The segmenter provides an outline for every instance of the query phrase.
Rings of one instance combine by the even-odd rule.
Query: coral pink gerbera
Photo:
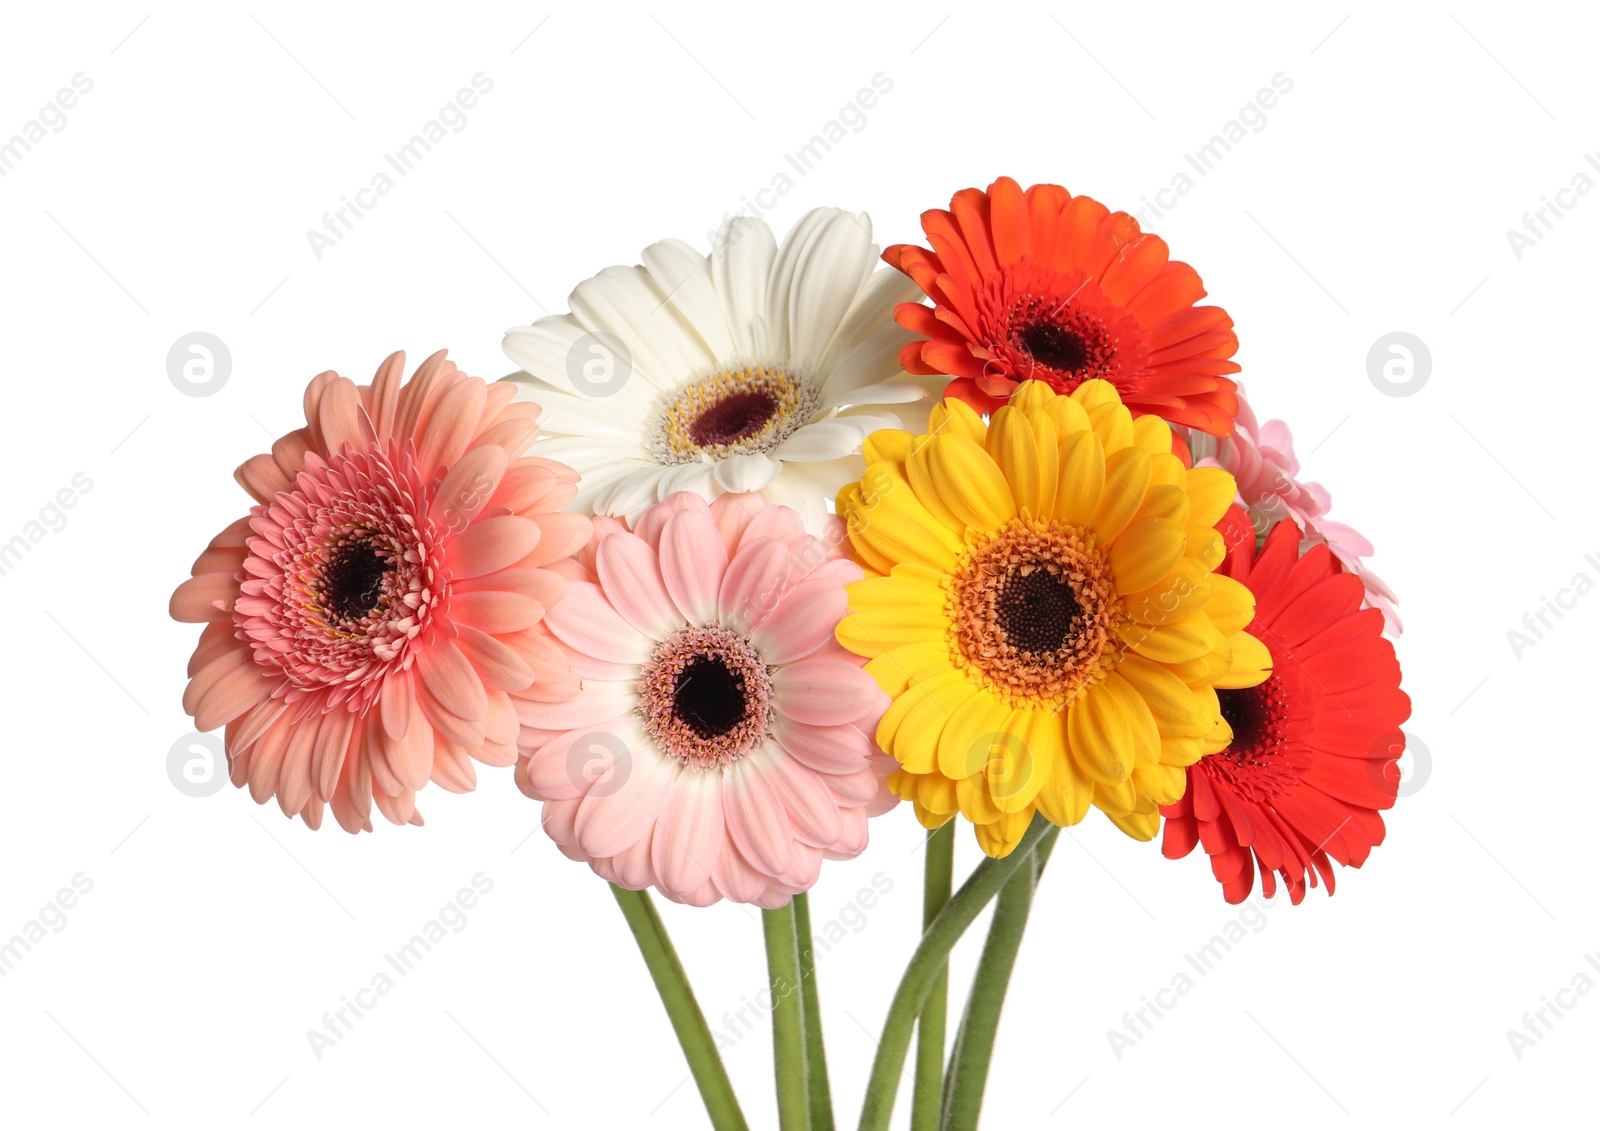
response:
[[[823,859],[855,857],[867,844],[867,818],[895,804],[883,780],[894,766],[870,738],[887,701],[859,659],[835,644],[834,629],[847,612],[846,584],[863,576],[860,567],[839,555],[840,519],[832,517],[824,540],[805,534],[799,514],[750,494],[724,494],[709,505],[695,493],[679,492],[643,512],[632,530],[615,519],[597,518],[593,543],[560,568],[570,576],[567,597],[543,622],[568,658],[582,689],[566,704],[549,703],[539,687],[517,698],[523,727],[516,781],[526,794],[545,803],[543,826],[565,854],[626,889],[656,888],[670,899],[700,906],[726,899],[776,908],[815,883]]]
[[[170,600],[174,619],[206,624],[190,665],[184,706],[201,732],[224,726],[232,781],[260,803],[275,795],[284,813],[319,827],[325,803],[350,833],[369,828],[372,804],[395,824],[418,823],[414,794],[430,780],[451,791],[466,792],[476,784],[472,760],[507,767],[516,759],[517,716],[508,693],[536,681],[560,682],[570,674],[565,657],[534,629],[567,583],[547,567],[587,542],[591,520],[559,511],[574,495],[576,474],[554,462],[520,455],[537,436],[538,405],[512,402],[516,386],[466,376],[438,352],[403,385],[404,353],[390,356],[367,387],[329,371],[311,380],[304,399],[307,423],[240,467],[235,476],[258,504],[214,539]]]
[[[1296,905],[1320,875],[1331,895],[1336,881],[1331,861],[1359,868],[1386,833],[1380,810],[1393,806],[1399,780],[1395,762],[1405,746],[1400,726],[1410,714],[1410,698],[1400,689],[1401,671],[1378,609],[1362,608],[1363,586],[1322,544],[1300,552],[1300,531],[1288,520],[1272,528],[1260,551],[1239,508],[1233,506],[1221,525],[1232,548],[1218,572],[1244,584],[1256,598],[1255,615],[1247,630],[1272,652],[1272,675],[1257,687],[1217,691],[1221,713],[1233,732],[1229,746],[1188,766],[1185,795],[1178,803],[1164,807],[1163,854],[1177,860],[1202,845],[1227,902],[1238,904],[1250,895],[1258,868],[1265,896],[1274,896],[1279,875]]]
[[[1287,423],[1274,419],[1259,425],[1242,387],[1238,391],[1238,412],[1234,434],[1221,440],[1194,429],[1187,432],[1188,446],[1196,466],[1220,466],[1234,475],[1237,483],[1237,501],[1244,507],[1258,535],[1263,536],[1281,520],[1292,520],[1303,533],[1302,550],[1324,543],[1347,570],[1361,579],[1366,589],[1366,604],[1382,611],[1388,633],[1398,636],[1402,628],[1395,606],[1397,595],[1361,560],[1374,554],[1373,544],[1350,526],[1325,518],[1332,502],[1328,491],[1318,483],[1299,481],[1300,467]]]
[[[1012,178],[1001,177],[984,192],[972,188],[955,193],[949,209],[923,212],[922,225],[933,249],[900,244],[886,249],[883,259],[914,279],[935,304],[902,303],[895,312],[898,323],[928,337],[903,348],[899,360],[910,374],[951,374],[946,392],[981,412],[995,412],[1021,383],[1034,378],[1065,395],[1092,378],[1110,381],[1129,410],[1222,436],[1232,432],[1235,407],[1232,358],[1238,345],[1231,318],[1221,307],[1194,305],[1205,293],[1198,273],[1186,263],[1170,260],[1165,241],[1141,230],[1135,218],[1053,184],[1039,184],[1024,191]]]

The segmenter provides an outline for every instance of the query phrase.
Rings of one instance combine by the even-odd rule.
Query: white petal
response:
[[[658,288],[667,296],[668,305],[674,308],[704,344],[711,355],[720,360],[730,359],[738,353],[729,330],[722,302],[713,283],[710,259],[682,241],[669,239],[652,245],[642,253],[642,262]]]
[[[910,340],[919,336],[896,326],[893,312],[901,303],[922,301],[924,297],[920,287],[915,281],[898,270],[885,267],[877,270],[864,282],[851,308],[830,345],[824,368],[853,351],[870,337],[889,326],[895,326]]]
[[[625,442],[630,446],[640,444],[644,423],[643,416],[647,403],[643,399],[623,396],[600,398],[581,396],[555,388],[543,381],[518,373],[507,378],[518,386],[517,400],[538,403],[544,411],[539,419],[540,435],[604,437]]]
[[[713,472],[716,483],[725,490],[733,493],[759,491],[770,483],[779,474],[782,464],[764,454],[750,453],[727,457],[716,464]]]
[[[806,215],[786,237],[774,264],[768,302],[768,319],[774,328],[781,328],[780,354],[801,370],[814,372],[875,262],[878,248],[872,242],[870,221],[864,216],[833,209],[816,209]]]
[[[631,518],[648,506],[660,500],[659,482],[669,469],[653,464],[624,475],[596,494],[593,503],[594,513]]]
[[[579,285],[568,299],[573,312],[589,329],[613,333],[630,351],[634,369],[661,389],[672,388],[690,373],[710,367],[716,360],[687,328],[642,267],[611,267]]]
[[[719,230],[711,255],[712,279],[723,304],[728,328],[737,353],[748,356],[766,355],[768,343],[765,322],[769,277],[776,252],[776,242],[770,229],[763,221],[753,217],[735,216],[726,221]]]
[[[906,377],[899,363],[900,350],[919,336],[893,323],[880,327],[848,351],[831,350],[827,361],[818,372],[823,387],[825,400],[852,401],[850,394],[855,389]]]
[[[771,453],[779,459],[814,462],[834,460],[857,452],[870,429],[857,418],[836,418],[807,425],[798,429]]]

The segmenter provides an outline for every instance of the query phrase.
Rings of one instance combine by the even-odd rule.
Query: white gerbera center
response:
[[[775,366],[752,364],[727,368],[693,380],[663,396],[653,412],[646,436],[649,452],[658,463],[665,465],[721,460],[732,455],[769,452],[811,419],[820,404],[820,392],[810,380],[791,370]]]

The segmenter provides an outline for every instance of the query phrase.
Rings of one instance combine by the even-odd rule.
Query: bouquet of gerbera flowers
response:
[[[771,978],[778,1109],[784,1131],[834,1127],[805,899],[824,862],[865,852],[871,823],[905,799],[927,834],[926,923],[886,1017],[859,1126],[886,1128],[914,1033],[916,1129],[975,1127],[1002,1002],[1035,889],[1059,831],[1100,810],[1118,830],[1179,859],[1201,845],[1229,903],[1283,884],[1294,902],[1381,843],[1409,709],[1393,647],[1394,595],[1363,563],[1371,545],[1327,516],[1328,493],[1300,479],[1287,426],[1258,422],[1237,384],[1233,322],[1161,240],[1090,198],[1002,179],[921,217],[931,247],[876,248],[866,216],[816,209],[780,243],[760,219],[730,219],[709,256],[669,239],[575,287],[569,313],[511,329],[504,348],[524,371],[488,384],[434,354],[408,378],[398,353],[365,385],[325,372],[306,389],[306,423],[236,473],[256,505],[212,540],[172,599],[173,617],[204,624],[183,703],[202,731],[224,727],[232,781],[318,828],[327,808],[347,832],[422,822],[416,797],[428,785],[471,792],[479,764],[510,768],[558,849],[609,882],[655,980],[716,1129],[747,1125],[649,891],[698,907],[725,900],[760,905]],[[946,1042],[946,958],[990,900],[998,906],[952,1050]],[[987,859],[952,893],[952,838],[957,816],[970,823]]]

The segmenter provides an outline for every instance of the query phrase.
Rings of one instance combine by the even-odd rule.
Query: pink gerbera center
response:
[[[771,678],[767,665],[746,638],[718,625],[682,629],[658,646],[646,664],[640,680],[640,710],[646,731],[660,750],[686,766],[701,768],[723,767],[748,753],[771,733]]]
[[[252,642],[258,662],[281,667],[293,689],[290,700],[321,691],[335,704],[354,698],[359,711],[373,705],[387,671],[409,665],[408,644],[427,629],[444,596],[443,531],[427,515],[429,489],[416,468],[408,445],[404,452],[350,450],[325,462],[311,454],[293,490],[278,494],[270,506],[255,508],[245,576],[234,618],[243,636]]]

